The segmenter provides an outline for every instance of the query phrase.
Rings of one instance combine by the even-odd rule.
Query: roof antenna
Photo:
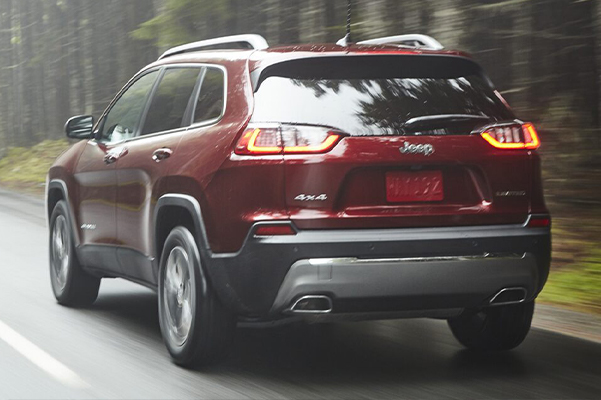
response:
[[[352,4],[352,0],[347,0],[347,12],[346,31],[346,35],[342,38],[336,42],[337,45],[346,47],[347,46],[351,43],[351,22]]]

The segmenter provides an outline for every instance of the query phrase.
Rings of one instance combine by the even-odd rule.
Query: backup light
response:
[[[490,144],[496,148],[503,149],[537,149],[540,145],[538,135],[534,127],[531,123],[525,123],[521,125],[517,124],[492,126],[485,129],[480,135]]]

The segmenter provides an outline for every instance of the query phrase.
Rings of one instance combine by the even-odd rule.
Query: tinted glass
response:
[[[217,68],[207,68],[202,84],[197,104],[195,109],[194,118],[195,123],[217,119],[221,116],[224,105],[224,74],[222,70]]]
[[[256,122],[278,122],[323,125],[340,129],[348,134],[360,136],[422,134],[469,134],[475,125],[491,120],[513,119],[512,115],[498,97],[486,78],[471,66],[462,73],[463,65],[455,66],[453,71],[441,68],[443,73],[438,74],[430,58],[428,68],[421,70],[417,64],[410,68],[400,64],[398,69],[391,68],[390,64],[383,68],[376,65],[362,65],[359,71],[351,70],[341,71],[338,78],[336,68],[321,66],[327,76],[308,77],[308,68],[304,68],[299,78],[290,73],[267,77],[261,83],[255,95],[255,108],[252,120]],[[464,121],[438,120],[425,124],[404,124],[409,120],[416,117],[449,115],[450,114],[465,114],[487,117],[480,119],[470,119],[467,127]],[[374,78],[369,77],[366,71],[373,70]],[[353,65],[352,60],[346,60],[348,65]],[[459,121],[458,126],[450,127]]]
[[[183,126],[183,119],[201,68],[175,68],[166,70],[152,99],[143,128],[142,135],[175,129]]]
[[[131,85],[122,95],[113,106],[105,118],[102,127],[101,140],[107,142],[118,142],[133,137],[138,126],[148,95],[152,88],[158,75],[158,71],[154,71],[143,76]]]

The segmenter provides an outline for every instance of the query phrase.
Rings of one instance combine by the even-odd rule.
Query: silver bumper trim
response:
[[[332,258],[316,258],[308,259],[308,262],[312,265],[345,264],[368,264],[391,263],[407,263],[422,262],[445,261],[463,261],[489,259],[494,258],[507,260],[524,258],[527,254],[509,254],[505,253],[501,254],[484,253],[481,255],[452,256],[420,257],[389,258],[369,259],[363,259],[354,257]]]
[[[353,299],[396,298],[407,299],[407,310],[420,309],[423,305],[420,299],[438,299],[432,308],[464,308],[488,306],[491,298],[505,288],[521,287],[525,292],[525,299],[537,293],[538,271],[535,256],[530,253],[517,254],[509,253],[490,254],[490,252],[478,255],[389,258],[366,259],[350,257],[330,258],[315,258],[299,260],[293,264],[283,281],[272,307],[272,313],[289,312],[300,299],[306,296],[325,296],[333,300],[333,308],[327,312],[336,313],[336,299]]]

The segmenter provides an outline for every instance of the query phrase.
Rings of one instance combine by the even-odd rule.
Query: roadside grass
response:
[[[543,290],[537,300],[542,303],[552,304],[567,308],[601,314],[601,251],[599,247],[601,236],[601,209],[599,205],[589,204],[585,206],[579,205],[565,201],[561,202],[551,200],[548,205],[551,211],[552,219],[552,263],[549,278]],[[555,193],[562,194],[561,190],[557,189]]]
[[[566,307],[591,311],[601,314],[601,249],[594,249],[582,260],[561,270],[556,271],[552,270],[545,288],[539,296],[539,301],[561,305]]]
[[[7,187],[29,191],[43,191],[43,186],[45,182],[45,178],[48,170],[58,155],[70,146],[67,140],[62,139],[60,140],[45,140],[31,147],[14,147],[7,150],[5,156],[0,159],[0,184]]]

